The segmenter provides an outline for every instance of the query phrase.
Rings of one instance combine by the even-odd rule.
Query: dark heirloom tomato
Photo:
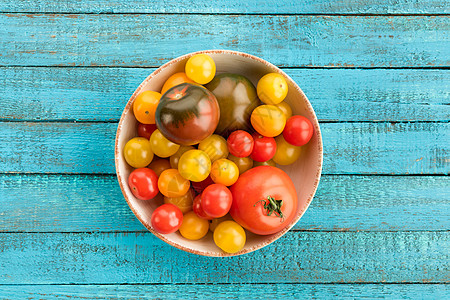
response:
[[[226,137],[232,132],[236,130],[252,131],[252,127],[250,121],[250,117],[252,112],[260,103],[258,99],[255,87],[246,77],[236,74],[225,73],[215,76],[213,80],[205,86],[216,96],[216,97],[220,107],[220,120],[216,130],[216,133]]]
[[[270,166],[258,166],[247,171],[241,175],[237,181],[231,188],[232,195],[233,199],[231,208],[229,213],[235,221],[248,230],[256,234],[263,235],[273,234],[283,229],[290,224],[296,213],[298,201],[297,195],[294,184],[290,178],[285,172],[278,168]]]
[[[177,144],[186,145],[193,145],[198,143],[213,134],[219,121],[220,115],[219,105],[214,95],[205,88],[198,85],[187,83],[183,83],[168,90],[161,98],[156,111],[156,124],[158,128],[166,138]]]

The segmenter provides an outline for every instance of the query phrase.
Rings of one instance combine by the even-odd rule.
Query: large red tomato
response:
[[[242,174],[237,181],[231,188],[233,200],[230,213],[234,220],[248,230],[256,234],[263,235],[267,235],[275,233],[283,229],[291,222],[295,215],[297,208],[298,199],[294,184],[290,178],[285,172],[278,168],[270,166],[258,166]]]

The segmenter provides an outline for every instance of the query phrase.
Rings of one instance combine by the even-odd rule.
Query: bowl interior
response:
[[[232,51],[220,50],[212,50],[188,54],[168,62],[150,75],[136,90],[126,105],[119,123],[116,139],[115,160],[118,179],[124,196],[132,210],[145,227],[162,240],[178,248],[192,253],[209,256],[224,256],[237,255],[250,252],[265,246],[280,237],[298,221],[309,205],[317,188],[320,177],[322,164],[322,144],[318,122],[311,105],[304,94],[294,81],[282,71],[273,65],[259,58],[246,54]],[[167,235],[161,235],[152,229],[150,220],[153,210],[163,203],[161,195],[150,201],[142,201],[134,197],[127,184],[127,178],[133,169],[128,165],[123,157],[123,148],[127,141],[137,135],[136,129],[137,122],[132,112],[132,104],[136,96],[140,93],[147,90],[159,91],[169,76],[175,73],[184,71],[184,66],[187,59],[197,53],[207,53],[214,59],[218,73],[235,73],[243,75],[250,79],[256,87],[259,78],[270,72],[277,72],[284,75],[288,83],[289,92],[285,100],[291,107],[294,114],[303,115],[312,121],[315,129],[311,141],[303,147],[300,159],[292,165],[279,167],[288,173],[295,185],[299,200],[296,216],[290,225],[282,231],[272,235],[264,236],[255,235],[247,231],[247,241],[243,250],[234,254],[226,254],[214,244],[211,233],[197,241],[190,241],[182,237],[178,232]]]

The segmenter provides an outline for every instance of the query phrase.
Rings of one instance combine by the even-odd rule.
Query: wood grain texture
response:
[[[47,299],[143,299],[247,299],[281,299],[287,298],[304,299],[327,299],[331,298],[348,299],[371,299],[375,298],[390,299],[447,299],[450,295],[449,285],[440,284],[233,284],[195,285],[191,284],[175,285],[150,285],[28,285],[0,286],[0,295],[6,298]]]
[[[320,121],[450,121],[450,70],[386,69],[283,69],[286,73],[296,81],[306,94],[311,102]],[[151,68],[79,68],[5,67],[0,69],[0,115],[2,120],[25,120],[30,121],[49,120],[100,121],[118,121],[126,102],[139,84],[155,69]]]
[[[313,201],[306,213],[293,230],[328,231],[441,231],[450,230],[450,220],[449,216],[450,206],[450,178],[442,176],[370,176],[324,175],[321,180],[319,188]],[[147,231],[132,213],[123,197],[115,176],[65,175],[30,175],[10,174],[0,176],[0,231],[9,232],[78,232]]]
[[[254,54],[279,66],[302,67],[449,67],[449,41],[450,19],[445,16],[426,17],[422,16],[320,16],[220,15],[140,15],[133,14],[119,15],[103,14],[99,15],[17,14],[0,14],[0,54],[0,66],[141,66],[158,66],[177,56],[194,51],[208,49],[230,49]]]
[[[321,128],[324,147],[324,174],[448,174],[450,169],[449,147],[450,133],[450,123],[322,123]],[[43,173],[115,173],[114,158],[114,142],[117,123],[57,123],[3,122],[0,126],[0,172]]]
[[[0,284],[59,284],[70,283],[111,284],[156,282],[161,284],[166,283],[355,283],[390,283],[394,282],[415,283],[444,283],[449,281],[450,269],[450,255],[448,251],[450,244],[450,232],[289,232],[271,245],[252,253],[237,257],[215,258],[196,256],[172,247],[153,236],[150,232],[144,233],[0,233],[0,250],[1,254],[0,275]]]
[[[403,0],[349,0],[343,1],[323,0],[309,1],[305,0],[295,1],[271,1],[250,0],[246,1],[230,0],[226,2],[218,0],[205,1],[169,0],[162,1],[124,0],[111,1],[103,0],[87,0],[83,1],[71,0],[51,0],[31,1],[1,0],[0,5],[0,12],[44,12],[67,13],[215,13],[233,13],[296,14],[300,13],[305,14],[416,14],[450,13],[448,2],[443,0],[434,0],[430,1],[422,0],[411,1]]]

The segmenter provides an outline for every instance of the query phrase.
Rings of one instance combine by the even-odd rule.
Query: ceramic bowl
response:
[[[156,236],[165,242],[184,251],[200,255],[221,257],[245,254],[254,251],[270,244],[282,236],[295,225],[305,212],[312,200],[319,183],[321,173],[323,152],[319,124],[313,109],[307,98],[298,85],[284,72],[272,64],[260,58],[245,53],[223,50],[208,50],[187,54],[169,61],[151,74],[140,84],[129,100],[121,116],[117,131],[115,145],[115,163],[117,176],[124,197],[133,212],[142,224]],[[251,80],[255,86],[260,78],[267,73],[274,72],[282,74],[287,79],[289,92],[285,100],[291,107],[294,114],[302,115],[308,118],[314,126],[314,133],[310,142],[304,146],[300,159],[292,165],[279,167],[289,174],[295,185],[298,196],[298,207],[293,221],[283,230],[275,234],[263,236],[256,235],[247,231],[247,240],[244,248],[239,253],[229,254],[224,252],[214,244],[211,231],[202,239],[195,241],[191,241],[184,238],[177,232],[172,234],[164,235],[155,232],[151,225],[151,213],[164,202],[161,196],[149,201],[142,201],[134,197],[127,183],[127,178],[133,169],[128,165],[123,157],[123,149],[126,142],[137,135],[136,129],[137,123],[132,111],[132,105],[137,95],[146,90],[160,91],[167,78],[174,73],[184,71],[185,63],[189,57],[199,53],[206,53],[213,58],[216,64],[217,73],[223,73],[227,72],[240,74],[245,76]]]

